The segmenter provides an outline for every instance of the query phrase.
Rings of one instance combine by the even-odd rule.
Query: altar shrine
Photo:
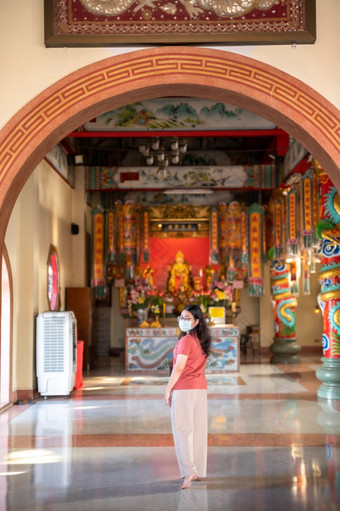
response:
[[[314,271],[319,243],[317,228],[319,219],[320,187],[323,175],[314,162],[296,185],[271,191],[266,206],[258,203],[234,200],[203,205],[191,203],[153,203],[116,200],[104,208],[101,204],[93,209],[92,278],[91,285],[95,288],[97,301],[105,300],[108,286],[119,288],[119,310],[125,321],[126,371],[168,371],[174,345],[177,341],[176,318],[188,303],[199,304],[213,336],[213,350],[206,367],[210,371],[238,371],[240,362],[239,357],[240,330],[236,324],[241,305],[241,292],[257,298],[264,294],[264,262],[270,262],[272,281],[271,293],[275,306],[272,311],[275,334],[274,342],[270,349],[274,354],[273,359],[294,364],[299,347],[295,337],[295,309],[299,292],[310,294],[310,274]],[[300,272],[303,267],[303,288],[299,286]],[[282,282],[283,267],[285,279],[284,288]]]
[[[209,322],[209,306],[218,305],[227,309],[228,323],[239,311],[240,293],[246,274],[241,259],[242,237],[242,225],[246,220],[245,216],[238,218],[241,206],[235,203],[227,206],[223,203],[219,204],[220,218],[215,207],[186,206],[182,205],[142,207],[129,200],[126,204],[116,203],[113,208],[106,211],[99,207],[93,210],[93,273],[92,284],[95,288],[98,300],[105,295],[107,285],[112,285],[119,288],[120,308],[124,317],[139,317],[139,326],[146,328],[164,326],[164,318],[178,315],[186,304],[193,302],[199,303]],[[231,234],[229,244],[226,241],[225,220],[228,216]],[[243,238],[246,231],[244,227]]]

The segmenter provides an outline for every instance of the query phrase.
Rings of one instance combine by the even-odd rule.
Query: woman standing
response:
[[[190,304],[184,308],[178,319],[179,327],[181,331],[178,342],[174,350],[174,365],[164,396],[165,402],[171,409],[172,427],[177,458],[181,475],[184,479],[182,489],[188,488],[193,480],[206,476],[207,456],[207,384],[205,376],[206,361],[210,353],[211,340],[210,333],[200,307],[195,304]]]

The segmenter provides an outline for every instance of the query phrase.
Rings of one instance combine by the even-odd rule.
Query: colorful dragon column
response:
[[[290,266],[283,261],[277,260],[273,262],[271,269],[271,287],[274,311],[274,343],[269,347],[274,355],[271,359],[271,363],[279,364],[282,363],[299,363],[300,361],[297,355],[301,348],[296,342],[296,336],[295,329],[296,325],[295,310],[297,303],[296,298],[291,294],[290,287]]]
[[[318,397],[329,399],[340,399],[340,224],[340,197],[332,183],[323,171],[320,176],[321,186],[321,220],[318,225],[317,230],[318,236],[322,239],[319,251],[321,258],[321,267],[319,279],[322,288],[318,298],[323,317],[323,355],[322,360],[323,364],[316,372],[317,377],[323,382],[318,391]]]

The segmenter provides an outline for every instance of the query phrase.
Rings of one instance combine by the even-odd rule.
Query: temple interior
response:
[[[334,511],[340,508],[340,115],[338,54],[340,41],[338,0],[224,0],[216,3],[199,0],[102,0],[19,0],[2,3],[0,41],[1,81],[0,146],[0,511],[192,511],[287,511]],[[165,389],[173,368],[173,351],[179,337],[178,318],[185,305],[199,304],[213,341],[205,369],[208,388],[208,476],[184,489],[176,457],[169,409],[164,402]]]
[[[84,169],[91,236],[88,275],[96,312],[101,318],[100,334],[84,341],[85,365],[93,366],[97,357],[115,355],[124,359],[126,370],[167,370],[171,356],[166,338],[176,339],[176,318],[187,303],[199,303],[211,328],[227,325],[234,328],[239,340],[230,344],[225,334],[223,356],[213,361],[218,369],[239,367],[241,344],[243,352],[271,353],[273,363],[299,361],[298,352],[317,353],[321,348],[322,323],[317,302],[318,286],[317,275],[320,262],[316,227],[320,218],[322,169],[310,153],[286,132],[260,116],[224,103],[194,98],[157,98],[108,112],[87,122],[61,142],[60,149],[70,151],[68,174]],[[66,289],[67,309],[73,306],[72,289]],[[136,326],[140,328],[144,340],[134,342]],[[108,328],[104,334],[104,311]],[[147,338],[152,336],[152,350]],[[276,302],[274,309],[269,300]]]
[[[145,116],[146,105],[137,105],[99,116],[69,135],[45,157],[47,164],[71,183],[81,174],[85,182],[88,239],[86,261],[87,287],[65,287],[65,297],[60,296],[60,265],[58,248],[51,245],[48,258],[48,312],[37,315],[37,388],[29,400],[20,399],[0,415],[7,468],[2,489],[3,509],[102,509],[217,510],[232,506],[238,509],[270,510],[273,499],[286,509],[335,509],[339,501],[338,402],[328,392],[326,377],[321,386],[322,318],[319,280],[321,258],[316,226],[327,207],[321,204],[326,195],[335,205],[334,188],[317,161],[286,132],[258,117],[227,105],[214,105],[216,111],[228,112],[229,131],[217,129],[219,116],[200,119],[200,136],[192,130],[150,133],[142,129],[125,138],[123,130],[110,125],[133,114],[139,118]],[[172,351],[178,339],[177,317],[188,303],[199,303],[212,333],[212,351],[207,364],[209,415],[208,477],[180,493],[170,422],[162,398],[172,365]],[[70,380],[54,378],[39,362],[39,352],[49,349],[39,341],[60,314],[68,329],[77,324],[76,368]],[[148,111],[164,111],[185,100],[166,99],[148,103]],[[184,99],[202,112],[205,101]],[[79,225],[71,224],[72,235],[78,235]],[[172,123],[181,121],[179,113]]]

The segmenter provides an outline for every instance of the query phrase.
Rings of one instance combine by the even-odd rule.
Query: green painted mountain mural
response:
[[[83,125],[83,129],[87,131],[110,131],[126,129],[131,130],[188,130],[203,129],[208,130],[267,129],[272,129],[276,126],[257,115],[237,107],[220,102],[195,98],[162,98],[134,103],[108,112]]]

